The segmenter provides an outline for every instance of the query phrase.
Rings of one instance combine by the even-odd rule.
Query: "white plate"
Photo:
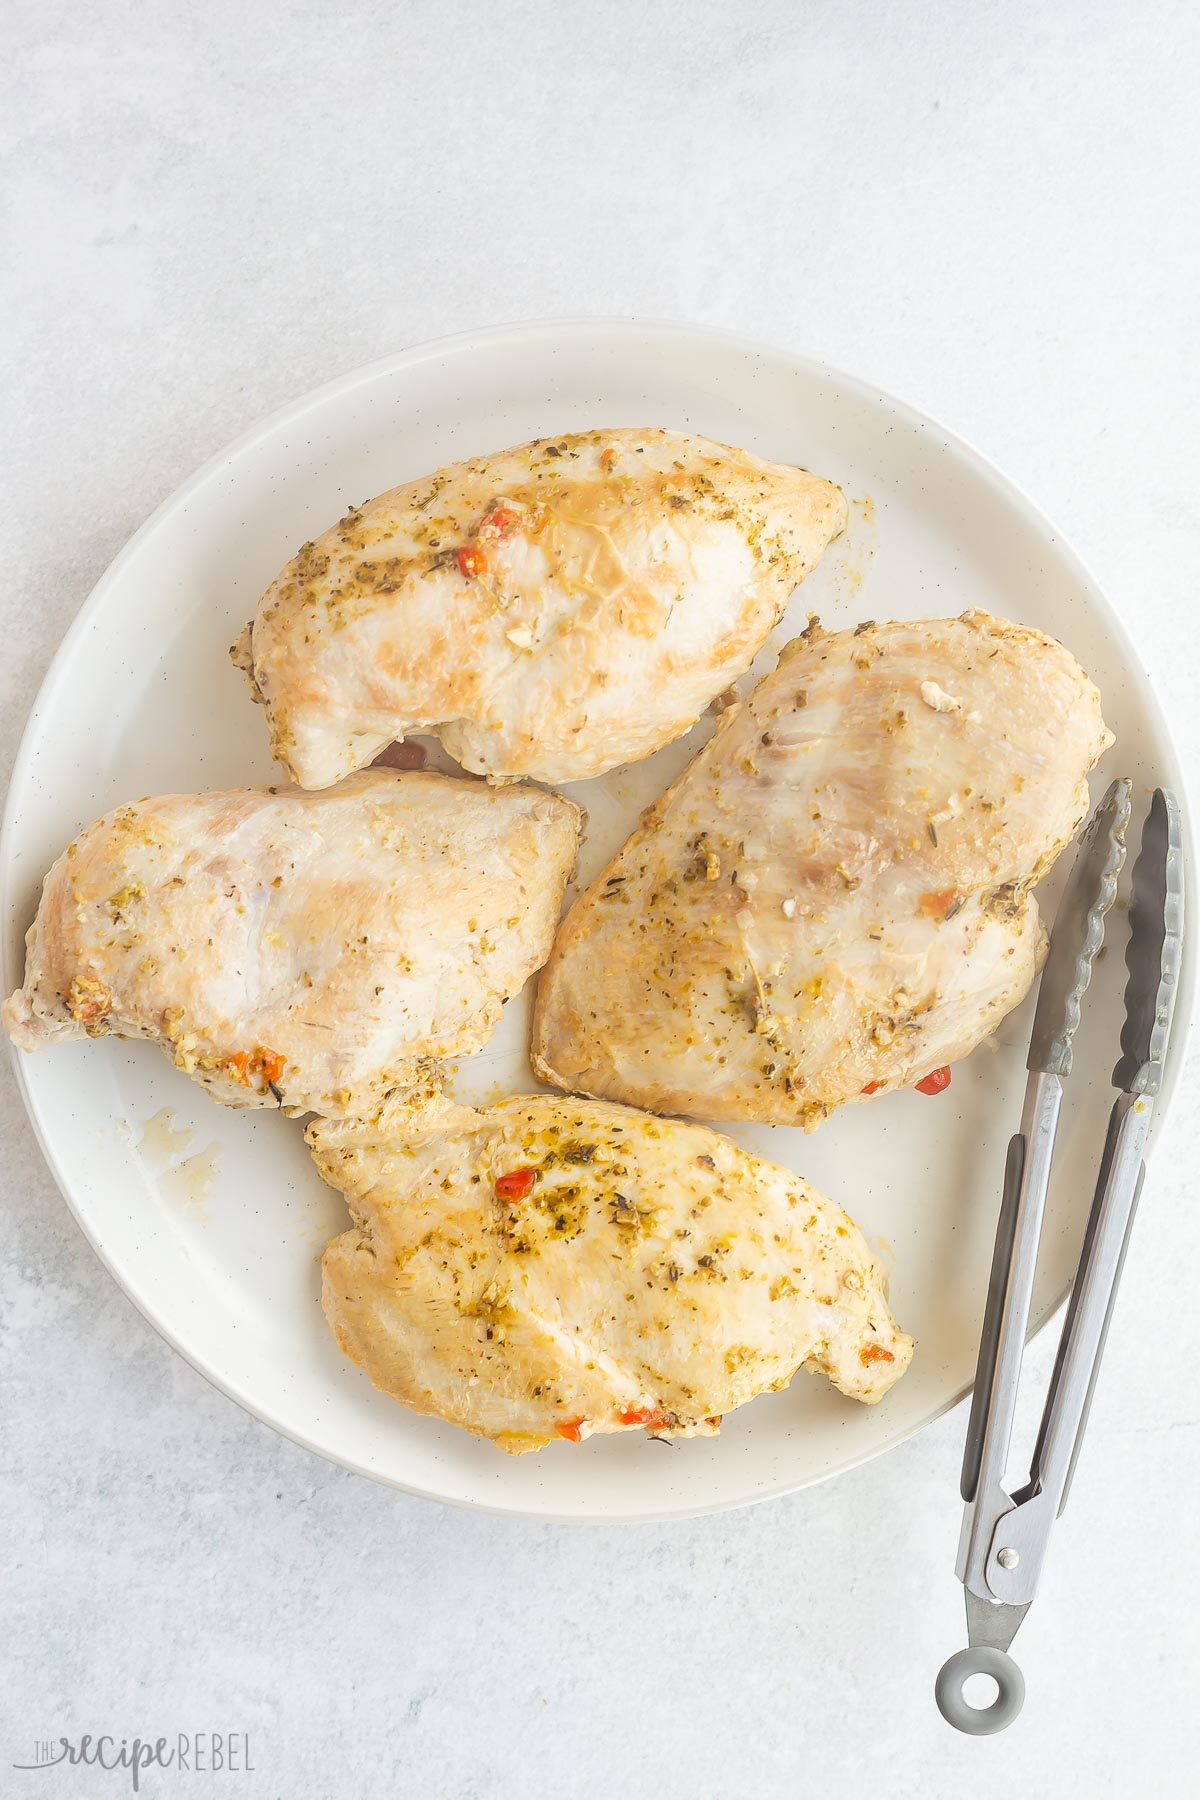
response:
[[[10,789],[2,859],[6,990],[19,982],[23,940],[45,868],[83,824],[131,796],[278,780],[261,719],[226,648],[285,559],[353,503],[452,460],[556,432],[624,424],[689,429],[834,478],[853,499],[851,527],[804,586],[755,670],[817,609],[828,625],[957,612],[976,604],[1059,635],[1097,679],[1118,744],[1094,779],[1097,792],[1115,771],[1180,787],[1177,763],[1152,693],[1107,602],[1050,525],[995,469],[933,422],[863,383],[783,350],[681,326],[586,320],[490,330],[415,349],[354,373],[289,407],[208,464],[146,524],[102,579],[65,640],[35,706]],[[231,1397],[298,1442],[369,1476],[445,1501],[546,1518],[648,1518],[718,1509],[790,1491],[880,1453],[924,1426],[962,1394],[971,1380],[1007,1138],[1018,1116],[1030,1012],[1027,1004],[955,1076],[945,1096],[894,1095],[836,1116],[811,1137],[791,1128],[730,1128],[739,1141],[801,1172],[847,1207],[890,1261],[893,1310],[918,1343],[912,1370],[881,1406],[865,1410],[808,1375],[730,1416],[719,1438],[665,1448],[631,1433],[516,1459],[387,1401],[337,1351],[319,1310],[318,1255],[347,1214],[312,1169],[297,1125],[277,1115],[220,1110],[150,1046],[104,1041],[17,1057],[24,1094],[47,1158],[85,1233],[124,1289],[167,1340]],[[1055,1307],[1073,1268],[1107,1108],[1119,1013],[1122,921],[1096,979],[1060,1141],[1035,1301],[1038,1323]],[[581,875],[588,880],[708,731],[707,727],[644,763],[572,788],[591,816]],[[527,995],[511,1003],[491,1045],[459,1068],[455,1083],[469,1097],[530,1088]],[[1190,1009],[1190,985],[1181,996],[1173,1068]]]

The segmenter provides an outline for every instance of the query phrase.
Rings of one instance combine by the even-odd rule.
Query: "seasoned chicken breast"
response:
[[[650,812],[620,854],[569,912],[539,984],[532,1046],[537,1073],[555,1085],[672,1112],[815,1125],[840,1103],[920,1081],[945,1085],[945,1066],[969,1053],[1026,994],[1040,960],[1044,936],[1030,890],[1068,842],[1088,807],[1087,773],[1110,742],[1096,690],[1064,647],[1041,634],[973,611],[956,620],[866,626],[832,635],[810,627]]]
[[[425,1060],[478,1050],[492,1033],[505,999],[520,988],[548,951],[577,848],[580,810],[558,795],[422,773],[360,772],[332,792],[244,791],[148,799],[106,815],[71,844],[49,873],[28,939],[25,985],[3,1005],[4,1025],[20,1047],[110,1033],[155,1041],[219,1100],[233,1106],[277,1105],[294,1112],[372,1112],[389,1091],[411,1082]]]
[[[699,437],[659,430],[619,430],[563,436],[459,464],[370,500],[300,551],[269,588],[233,653],[268,712],[274,754],[305,788],[322,788],[369,761],[392,740],[431,731],[466,769],[500,779],[531,777],[550,782],[588,777],[650,753],[689,729],[715,695],[748,666],[795,588],[845,522],[847,505],[836,486]]]
[[[324,1252],[323,1305],[341,1348],[385,1393],[517,1452],[626,1428],[682,1437],[715,1432],[721,1416],[767,1389],[785,1387],[799,1366],[825,1373],[845,1395],[869,1403],[879,1399],[907,1367],[913,1345],[890,1317],[881,1271],[848,1215],[795,1175],[750,1155],[708,1128],[655,1118],[615,1105],[543,1095],[517,1096],[480,1112],[437,1099],[372,1123],[314,1122],[307,1133],[319,1170],[350,1202],[356,1223]]]

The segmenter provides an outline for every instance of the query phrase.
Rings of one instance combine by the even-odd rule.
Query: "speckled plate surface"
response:
[[[354,373],[287,408],[209,463],[149,520],[101,580],[63,644],[35,706],[12,780],[1,852],[5,989],[20,981],[23,939],[45,869],[79,828],[113,805],[139,795],[277,780],[261,719],[226,648],[285,559],[349,505],[446,462],[552,432],[618,425],[657,425],[697,431],[839,481],[852,499],[850,528],[800,591],[755,670],[817,610],[829,626],[985,608],[1059,635],[1098,681],[1118,744],[1094,775],[1095,794],[1118,772],[1140,784],[1182,784],[1161,713],[1113,612],[1075,556],[1033,506],[982,458],[928,419],[864,383],[783,350],[684,326],[589,320],[502,328],[423,346]],[[183,1356],[258,1417],[323,1455],[385,1482],[454,1503],[547,1518],[645,1519],[734,1506],[795,1489],[881,1453],[921,1428],[966,1391],[973,1369],[1007,1140],[1018,1116],[1031,1014],[1027,1003],[956,1074],[946,1095],[897,1094],[843,1113],[809,1137],[789,1127],[730,1127],[740,1142],[799,1171],[848,1208],[889,1262],[894,1313],[918,1341],[912,1370],[879,1407],[864,1410],[808,1375],[730,1416],[719,1438],[665,1447],[631,1434],[511,1459],[455,1430],[406,1414],[341,1358],[319,1312],[319,1252],[347,1218],[342,1201],[315,1176],[297,1125],[275,1114],[221,1110],[149,1046],[102,1041],[17,1058],[23,1091],[47,1158],[84,1232],[132,1300]],[[1089,1000],[1060,1137],[1034,1305],[1036,1325],[1052,1312],[1073,1270],[1107,1110],[1119,1025],[1124,917],[1116,913]],[[579,879],[587,881],[712,729],[709,723],[646,762],[568,789],[590,813]],[[467,1099],[529,1089],[527,993],[511,1003],[491,1045],[455,1071],[454,1086]],[[1193,1002],[1189,970],[1177,1015],[1167,1099]]]

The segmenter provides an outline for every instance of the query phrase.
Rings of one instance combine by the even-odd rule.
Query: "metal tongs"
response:
[[[1020,1129],[1010,1142],[961,1478],[965,1510],[956,1572],[964,1584],[969,1647],[952,1655],[939,1672],[935,1690],[938,1707],[951,1726],[975,1736],[1002,1730],[1021,1711],[1025,1680],[1007,1652],[1034,1596],[1053,1523],[1065,1507],[1089,1411],[1144,1174],[1144,1151],[1162,1074],[1180,967],[1183,924],[1183,858],[1180,808],[1172,793],[1154,791],[1133,873],[1124,1022],[1112,1085],[1117,1088],[1091,1210],[1026,1484],[1010,1494],[1005,1480],[1044,1209],[1061,1102],[1084,998],[1124,860],[1132,784],[1114,781],[1087,826],[1057,917],[1041,982],[1027,1065],[1029,1076]],[[991,1675],[999,1691],[990,1706],[976,1708],[964,1699],[963,1684],[973,1674]]]

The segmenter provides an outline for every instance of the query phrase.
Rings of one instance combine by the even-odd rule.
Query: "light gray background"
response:
[[[158,4],[2,0],[0,142],[4,158],[1,754],[9,768],[32,695],[69,620],[122,542],[194,466],[278,403],[389,349],[482,323],[566,313],[635,313],[716,322],[790,344],[877,379],[962,431],[1023,484],[1073,539],[1128,618],[1191,767],[1200,745],[1196,441],[1200,25],[1190,4],[633,3]],[[128,1791],[123,1776],[10,1773],[44,1734],[229,1729],[251,1733],[256,1776],[149,1780],[152,1795],[602,1797],[1160,1795],[1191,1793],[1197,1756],[1195,1288],[1197,1103],[1186,1085],[1155,1160],[1072,1508],[1019,1649],[1031,1697],[1006,1739],[962,1741],[933,1712],[931,1677],[964,1633],[954,1562],[961,1411],[876,1465],[791,1500],[701,1522],[619,1529],[528,1527],[415,1502],[328,1467],[244,1416],[160,1343],[91,1256],[45,1170],[3,1067],[4,1676],[0,1684],[0,1793],[80,1797]]]

